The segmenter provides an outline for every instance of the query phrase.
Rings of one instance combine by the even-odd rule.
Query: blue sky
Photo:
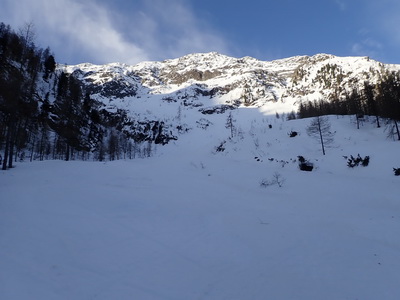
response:
[[[400,0],[313,0],[248,1],[188,0],[72,0],[1,0],[0,21],[11,25],[15,30],[21,27],[27,22],[33,22],[36,30],[36,42],[42,47],[50,46],[54,53],[58,62],[72,64],[87,62],[99,64],[113,62],[121,62],[132,64],[146,60],[161,60],[178,57],[189,53],[215,51],[236,57],[251,56],[263,60],[270,60],[299,55],[313,55],[319,53],[326,53],[342,56],[367,56],[386,63],[400,63]]]

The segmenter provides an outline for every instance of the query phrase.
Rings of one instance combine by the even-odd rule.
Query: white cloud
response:
[[[379,42],[371,38],[366,38],[363,42],[363,43],[366,47],[370,47],[369,48],[378,50],[383,49],[383,45]]]
[[[376,59],[380,57],[380,53],[381,53],[384,47],[381,43],[369,37],[366,38],[360,42],[356,43],[353,44],[352,49],[351,49],[353,54],[359,56],[368,56]]]
[[[379,1],[367,0],[367,6],[369,11],[369,15],[366,21],[374,27],[374,30],[378,32],[383,35],[386,39],[399,45],[400,45],[400,2],[397,0],[383,0]]]
[[[335,0],[335,2],[339,8],[340,10],[345,11],[347,8],[347,3],[342,0]]]
[[[225,42],[195,15],[191,9],[181,0],[143,0],[143,9],[132,12],[128,11],[121,15],[95,0],[80,1],[76,0],[19,0],[4,0],[4,4],[0,14],[0,18],[6,23],[11,24],[14,28],[32,20],[37,30],[38,41],[41,47],[51,46],[59,62],[74,63],[87,61],[96,63],[121,62],[133,64],[140,61],[175,57],[194,52],[219,51],[226,51]]]
[[[152,49],[152,55],[158,59],[162,57],[177,57],[186,54],[196,52],[203,52],[216,51],[228,53],[226,43],[223,38],[210,27],[207,23],[197,16],[186,2],[179,0],[146,0],[143,10],[133,19],[138,19],[131,33],[132,38],[138,41],[148,49]]]
[[[359,0],[358,3],[363,5],[356,8],[361,9],[363,18],[361,23],[363,28],[358,32],[361,40],[354,44],[352,48],[353,54],[358,55],[366,55],[382,61],[394,63],[398,58],[398,47],[400,47],[400,2],[397,0],[383,0],[379,1],[371,0]]]
[[[400,17],[399,19],[400,11],[400,7],[399,7],[394,11],[390,11],[382,17],[382,28],[388,37],[394,41],[397,45],[400,45]]]
[[[114,28],[106,10],[92,1],[78,2],[71,0],[21,0],[17,2],[12,0],[6,0],[8,9],[7,13],[13,25],[16,24],[20,25],[27,21],[33,21],[37,30],[39,40],[43,47],[50,45],[56,53],[61,52],[60,55],[66,59],[72,60],[87,57],[87,60],[93,60],[96,62],[108,62],[111,60],[118,60],[126,62],[133,62],[137,60],[144,60],[148,58],[145,51],[138,46],[123,39],[122,35]],[[42,45],[45,41],[48,44]]]

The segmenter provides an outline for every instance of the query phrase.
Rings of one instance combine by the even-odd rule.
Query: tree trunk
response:
[[[12,163],[13,161],[13,152],[15,140],[15,128],[14,123],[11,118],[11,120],[8,125],[7,132],[5,149],[3,165],[2,169],[5,170],[7,169],[7,164],[9,169],[13,167]]]
[[[398,138],[399,142],[400,140],[400,134],[398,125],[396,120],[394,120],[394,123],[395,125]]]
[[[9,155],[8,168],[12,168],[13,166],[13,160],[14,150],[15,138],[13,138],[15,135],[15,133],[12,133],[11,136],[9,144]]]
[[[323,154],[324,156],[325,154],[324,143],[322,133],[320,119],[320,117],[318,117],[318,128],[320,137],[321,143]]]
[[[66,154],[65,159],[65,161],[69,161],[70,153],[70,146],[67,144]]]
[[[54,134],[53,146],[53,150],[52,159],[55,160],[56,158],[57,142],[57,134]]]
[[[10,127],[8,127],[7,130],[6,140],[5,147],[3,162],[2,166],[2,170],[7,170],[7,165],[9,154],[9,147],[11,134],[10,130],[11,131]]]
[[[33,137],[31,152],[30,158],[30,162],[31,162],[33,161],[34,151],[35,144],[36,140],[36,136]]]

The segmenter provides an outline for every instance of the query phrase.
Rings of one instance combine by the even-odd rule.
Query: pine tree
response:
[[[354,114],[356,119],[357,129],[361,128],[360,127],[360,118],[362,117],[363,113],[361,98],[361,97],[357,89],[353,89],[351,93],[351,94],[346,96],[346,100],[348,105],[348,113],[350,114]]]
[[[33,42],[33,36],[29,27],[24,34],[18,35],[7,26],[0,24],[0,125],[2,129],[0,133],[0,145],[3,140],[4,146],[4,157],[2,163],[2,169],[12,168],[16,152],[24,149],[37,129],[36,119],[38,114],[38,110],[36,90],[37,79],[40,68],[41,49],[37,49]]]
[[[225,125],[226,128],[230,130],[230,134],[231,138],[233,138],[235,133],[235,129],[236,130],[234,123],[236,122],[233,118],[232,113],[231,111],[228,115]]]
[[[389,128],[389,132],[393,132],[394,135],[397,135],[397,139],[400,140],[400,133],[398,121],[400,121],[400,73],[389,73],[385,79],[381,81],[377,88],[378,92],[377,94],[377,98],[379,106],[379,110],[382,116],[383,117],[388,119],[388,126],[392,126]]]
[[[364,96],[366,101],[367,113],[368,115],[377,117],[376,118],[376,123],[378,128],[380,128],[379,113],[377,104],[374,95],[374,87],[370,84],[368,82],[364,82]]]
[[[55,71],[56,67],[56,63],[55,59],[53,55],[50,54],[45,56],[43,64],[44,68],[44,79],[48,79],[49,75]],[[49,49],[48,51],[50,51]]]
[[[51,126],[61,137],[66,150],[65,155],[65,160],[69,160],[74,149],[78,151],[90,151],[89,141],[84,133],[84,129],[89,131],[89,117],[84,114],[82,95],[82,91],[79,82],[72,75],[68,75],[63,72],[60,76],[58,84],[57,95],[54,104],[53,113],[54,115],[51,121]]]

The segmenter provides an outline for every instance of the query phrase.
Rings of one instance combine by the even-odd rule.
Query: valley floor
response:
[[[256,150],[241,153],[241,142],[228,142],[224,153],[213,153],[205,138],[192,144],[190,153],[172,145],[164,153],[151,158],[101,163],[97,162],[55,161],[19,163],[14,170],[0,171],[0,299],[128,299],[154,300],[163,299],[247,299],[328,299],[397,300],[400,296],[400,225],[399,178],[394,176],[391,168],[396,166],[399,144],[382,138],[371,127],[355,138],[349,122],[332,118],[333,129],[337,131],[336,141],[325,158],[304,131],[293,140],[286,136],[290,128],[304,128],[305,120],[283,122],[281,126],[274,125],[270,146],[261,144],[264,150],[258,153],[260,161],[255,160]],[[357,155],[357,150],[371,156],[371,166],[349,169],[342,155]],[[312,159],[317,168],[312,172],[301,172],[294,161],[296,154]],[[283,185],[259,186],[262,179],[270,180],[277,172],[283,180]]]

